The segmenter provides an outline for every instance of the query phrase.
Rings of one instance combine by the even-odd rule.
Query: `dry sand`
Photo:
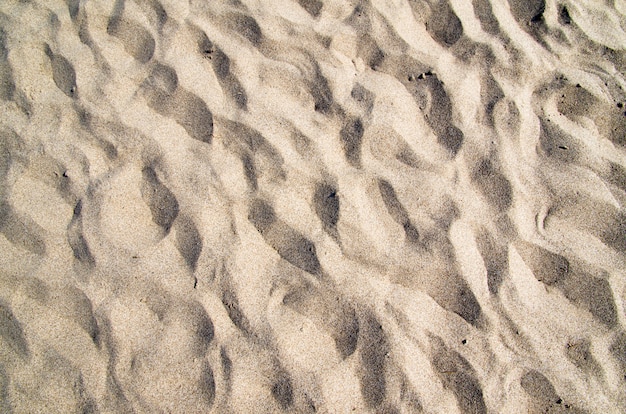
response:
[[[453,413],[626,412],[626,1],[622,0],[189,0],[2,0],[0,4],[0,413],[275,413]]]

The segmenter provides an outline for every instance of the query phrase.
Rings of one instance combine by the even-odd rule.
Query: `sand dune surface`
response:
[[[621,413],[626,411],[626,6],[625,0],[3,0],[0,7],[0,413],[350,413]]]

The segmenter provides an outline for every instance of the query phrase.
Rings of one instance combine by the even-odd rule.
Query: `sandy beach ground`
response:
[[[0,413],[626,413],[626,4],[625,0],[4,0],[0,2]]]

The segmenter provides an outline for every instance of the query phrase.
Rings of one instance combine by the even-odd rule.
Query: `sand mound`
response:
[[[0,411],[24,413],[123,412],[217,413],[328,412],[433,413],[626,412],[626,5],[625,1],[557,0],[285,0],[177,1],[145,0],[5,0],[0,9]]]

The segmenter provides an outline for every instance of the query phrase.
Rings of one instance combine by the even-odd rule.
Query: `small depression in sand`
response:
[[[142,172],[137,168],[128,168],[122,172],[111,181],[111,187],[103,201],[101,211],[101,226],[104,236],[117,247],[126,250],[135,256],[149,249],[161,240],[163,236],[163,229],[153,222],[150,209],[143,200],[141,190]]]

